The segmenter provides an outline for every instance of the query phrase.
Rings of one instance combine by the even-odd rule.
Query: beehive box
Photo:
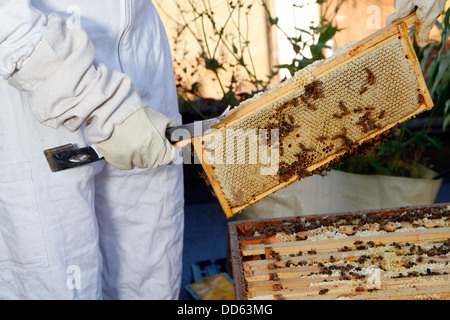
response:
[[[296,73],[294,77],[244,102],[236,108],[209,134],[193,139],[193,145],[216,195],[227,217],[231,217],[236,213],[294,182],[307,176],[324,172],[349,156],[366,153],[396,132],[399,124],[432,107],[433,103],[426,87],[418,61],[409,38],[408,28],[415,20],[415,14],[374,34],[368,38],[346,46],[328,59],[315,63]]]
[[[311,216],[236,222],[229,223],[231,255],[236,298],[240,300],[334,299],[446,299],[450,297],[450,204],[429,205],[389,209],[330,214],[325,216]]]

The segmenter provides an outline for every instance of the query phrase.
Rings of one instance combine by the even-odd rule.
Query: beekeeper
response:
[[[0,299],[177,299],[180,288],[182,263],[183,205],[182,166],[178,164],[168,165],[176,160],[175,150],[164,136],[165,129],[180,122],[170,51],[163,26],[151,1],[139,0],[99,0],[93,1],[59,0],[0,0]],[[82,147],[95,144],[107,160],[56,173],[51,173],[42,150],[69,143]]]

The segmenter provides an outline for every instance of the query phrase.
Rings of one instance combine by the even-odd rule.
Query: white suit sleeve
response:
[[[30,57],[38,43],[39,43],[47,30],[46,23],[46,18],[43,13],[35,9],[29,5],[29,1],[0,0],[0,75],[7,80],[16,69],[20,69],[26,60]]]
[[[88,36],[84,30],[68,28],[63,19],[54,13],[43,19],[37,11],[35,20],[27,21],[27,15],[14,19],[16,10],[12,3],[18,3],[22,5],[29,1],[22,1],[0,0],[2,5],[6,2],[6,9],[10,9],[12,24],[10,35],[22,34],[21,39],[16,39],[16,43],[25,43],[20,48],[35,48],[26,50],[22,49],[20,54],[13,52],[2,58],[10,64],[4,68],[6,72],[2,75],[8,79],[11,85],[30,94],[28,98],[32,113],[41,123],[55,128],[63,125],[72,131],[77,130],[86,122],[85,132],[88,139],[93,143],[98,143],[109,138],[115,126],[121,123],[139,109],[145,106],[136,91],[129,77],[122,73],[109,69],[104,65],[94,65],[96,51]],[[0,44],[0,51],[4,51],[7,46],[3,40]],[[30,14],[35,11],[29,7]],[[28,27],[28,31],[23,26]]]

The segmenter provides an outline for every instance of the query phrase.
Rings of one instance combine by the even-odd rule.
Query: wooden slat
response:
[[[245,278],[249,284],[250,283],[256,281],[265,281],[275,278],[280,280],[289,279],[295,279],[312,274],[318,274],[321,268],[314,266],[304,266],[302,267],[294,267],[282,268],[273,270],[257,270],[244,272]],[[450,270],[449,268],[443,268],[439,270],[442,272],[449,272]]]
[[[281,266],[286,264],[289,260],[293,263],[297,263],[301,261],[305,261],[309,263],[318,262],[329,262],[332,256],[335,262],[343,259],[347,262],[357,260],[360,256],[365,255],[369,256],[374,254],[374,251],[369,249],[364,250],[341,251],[337,252],[334,251],[325,253],[310,254],[306,254],[299,256],[280,256],[278,260],[273,258],[268,258],[261,260],[246,261],[242,263],[243,271],[248,270],[269,269],[275,265]],[[450,256],[431,257],[424,257],[423,260],[425,262],[433,260],[437,260],[440,262],[446,262],[450,261]],[[423,242],[421,245],[427,244],[436,246],[437,249],[442,246],[442,243],[427,243]],[[407,246],[406,245],[400,247],[399,251],[408,251],[411,245]]]
[[[267,245],[263,244],[242,246],[241,251],[243,256],[260,255],[265,254],[267,247],[282,255],[289,254],[294,254],[300,251],[305,252],[312,250],[320,251],[333,250],[338,250],[346,246],[351,248],[355,247],[354,242],[359,240],[372,241],[378,244],[390,244],[394,242],[400,244],[408,242],[409,243],[414,243],[426,241],[438,241],[450,238],[450,227],[441,228],[429,229],[425,231],[405,232],[394,232],[376,235],[368,237],[350,236],[346,238],[336,240],[332,239],[316,241],[298,241],[275,243]]]
[[[283,267],[273,268],[273,265],[277,265],[277,262],[274,260],[259,260],[262,262],[268,262],[263,264],[259,264],[255,266],[248,266],[243,268],[245,274],[250,274],[255,271],[266,271],[269,273],[275,273],[279,270],[291,267]],[[346,263],[357,261],[360,256],[365,255],[373,255],[373,252],[365,251],[361,251],[361,255],[352,255],[347,257],[341,262],[342,257],[339,257],[336,253],[332,253],[333,257],[337,262],[337,264],[348,264]],[[433,262],[446,263],[450,262],[450,256],[446,256],[430,257],[424,257],[422,264]],[[309,262],[309,263],[321,261],[330,262],[330,255],[328,255],[328,258],[317,260],[305,260]],[[301,259],[292,260],[288,259],[278,264],[281,265],[289,260],[295,263],[296,262],[301,261]]]
[[[248,287],[249,297],[254,297],[258,295],[267,294],[271,292],[277,292],[281,290],[289,290],[302,287],[309,287],[312,283],[317,285],[314,287],[326,288],[333,286],[339,286],[339,284],[343,286],[350,286],[353,282],[353,287],[357,283],[364,285],[366,284],[366,279],[354,280],[343,280],[340,282],[333,282],[333,280],[339,280],[339,276],[337,276],[307,277],[298,275],[298,277],[291,277],[287,279],[282,279],[274,281],[269,280],[257,281],[248,281]],[[405,283],[411,283],[420,282],[427,277],[433,277],[433,275],[429,276],[405,277],[393,279],[387,276],[384,271],[381,274],[381,280],[384,285],[388,285],[393,281],[398,284],[402,281]],[[434,270],[440,273],[442,275],[434,275],[435,277],[440,276],[446,276],[450,271],[450,267],[441,267]]]
[[[296,298],[292,297],[289,299],[314,300],[337,300],[341,299],[364,300],[429,300],[433,299],[446,300],[450,300],[450,290],[448,285],[444,285],[438,286],[434,285],[434,286],[418,288],[388,289],[378,291],[357,293],[356,292],[348,293],[332,293],[328,292],[327,294],[301,297]]]
[[[243,246],[257,244],[267,244],[272,243],[287,242],[281,237],[277,237],[276,235],[269,237],[261,236],[246,238],[240,240],[240,245]],[[287,235],[288,237],[297,238],[301,239],[310,237],[320,232],[320,230],[316,229],[306,231],[302,231]],[[435,219],[428,224],[422,226],[429,229],[434,228],[437,224],[440,219]],[[412,223],[404,222],[400,223],[402,229],[411,228],[417,228]],[[364,231],[366,228],[363,226],[357,227],[359,228],[354,227],[354,231],[348,234],[353,235],[359,231]],[[380,231],[392,232],[389,227],[390,226],[384,225],[386,226],[381,226]],[[345,233],[345,231],[339,232],[339,227],[334,231],[341,233]]]
[[[255,299],[262,300],[267,300],[276,299],[275,295],[280,295],[287,299],[307,297],[308,296],[320,296],[319,292],[326,287],[328,290],[327,294],[341,294],[357,293],[357,288],[361,288],[361,286],[332,286],[328,287],[324,286],[312,287],[306,287],[284,290],[280,290],[276,292],[271,291],[265,292],[261,292],[257,295],[249,296],[249,300]],[[400,289],[405,286],[418,288],[434,286],[447,286],[447,291],[450,292],[450,278],[447,274],[442,276],[424,276],[416,278],[402,278],[386,280],[382,281],[380,291],[385,295],[387,290]],[[357,281],[357,283],[364,284],[364,281]]]

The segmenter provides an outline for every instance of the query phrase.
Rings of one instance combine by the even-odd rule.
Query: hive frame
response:
[[[249,206],[298,180],[298,176],[294,176],[261,194],[256,195],[244,205],[230,207],[212,167],[206,159],[202,145],[204,141],[222,132],[262,110],[268,105],[285,97],[294,90],[302,88],[312,81],[319,79],[339,68],[379,48],[385,44],[395,39],[402,39],[407,49],[409,57],[412,63],[414,72],[420,87],[420,94],[424,97],[420,107],[403,118],[373,132],[368,136],[357,142],[360,144],[369,140],[420,113],[433,108],[433,102],[426,86],[421,69],[408,33],[408,28],[417,21],[416,14],[414,13],[400,20],[349,46],[346,51],[330,61],[324,60],[318,63],[316,68],[312,70],[312,77],[290,82],[264,94],[260,98],[247,103],[243,103],[232,111],[222,122],[215,126],[213,132],[191,139],[197,155],[200,159],[204,170],[219,201],[225,214],[229,218]],[[343,151],[334,154],[307,168],[311,172],[347,152]]]

